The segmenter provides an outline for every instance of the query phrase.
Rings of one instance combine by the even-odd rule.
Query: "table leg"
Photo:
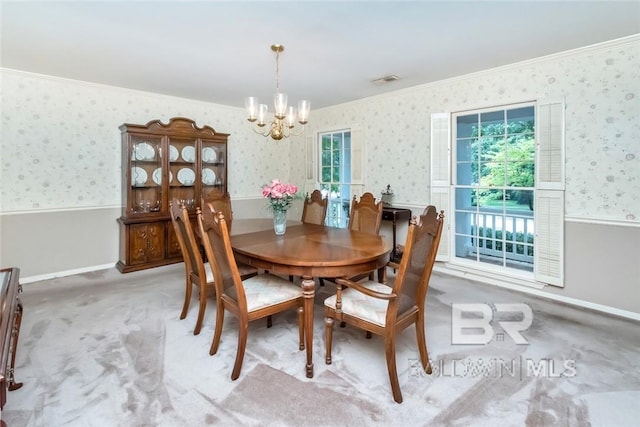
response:
[[[301,285],[302,287],[304,299],[304,310],[305,332],[305,341],[307,361],[306,362],[306,375],[309,379],[313,377],[313,363],[312,359],[313,351],[313,331],[314,309],[315,283],[311,276],[303,276]]]

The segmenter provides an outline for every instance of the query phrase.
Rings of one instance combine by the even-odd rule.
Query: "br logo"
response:
[[[460,304],[453,303],[452,308],[452,344],[470,344],[475,345],[488,344],[495,336],[499,341],[505,335],[501,333],[495,334],[493,324],[497,323],[516,344],[528,344],[527,340],[521,333],[529,328],[532,323],[533,317],[531,308],[526,304],[509,303],[492,305],[484,303]]]

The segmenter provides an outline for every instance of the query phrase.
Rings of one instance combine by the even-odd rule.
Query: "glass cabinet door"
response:
[[[226,186],[226,144],[206,140],[202,140],[202,195],[205,200],[220,198],[224,194]]]
[[[191,211],[199,204],[199,200],[196,200],[197,178],[199,155],[196,150],[196,141],[193,139],[185,139],[171,138],[168,145],[169,153],[169,174],[168,178],[169,186],[169,202],[176,199]]]
[[[163,175],[161,141],[161,137],[157,137],[137,135],[131,135],[129,147],[131,151],[129,172],[130,176],[128,180],[129,184],[130,197],[128,199],[127,208],[130,213],[135,214],[148,214],[160,211],[162,198],[162,183]]]

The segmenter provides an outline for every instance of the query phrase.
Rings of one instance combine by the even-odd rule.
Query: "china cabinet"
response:
[[[116,266],[122,272],[128,272],[182,261],[181,251],[171,223],[169,211],[170,202],[175,199],[186,205],[190,213],[195,213],[202,200],[216,199],[227,193],[227,144],[228,134],[218,133],[209,126],[198,127],[193,120],[185,118],[172,118],[167,125],[156,119],[144,125],[124,124],[120,126],[122,138],[122,211],[118,220],[120,229],[120,257]]]

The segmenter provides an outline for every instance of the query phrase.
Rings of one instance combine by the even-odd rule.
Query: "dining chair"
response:
[[[257,275],[245,280],[241,279],[232,249],[227,224],[223,213],[207,209],[198,212],[198,223],[203,239],[205,251],[211,262],[215,279],[217,309],[214,335],[209,354],[216,355],[221,338],[225,312],[227,310],[238,319],[238,340],[236,358],[230,379],[235,380],[240,376],[246,346],[249,322],[291,309],[296,309],[298,314],[299,336],[299,349],[304,351],[304,313],[302,288],[280,277],[267,273]]]
[[[432,370],[429,360],[425,336],[425,301],[431,274],[442,231],[444,212],[438,213],[435,207],[430,205],[426,208],[417,224],[415,217],[411,220],[408,230],[404,254],[399,264],[390,262],[387,266],[398,270],[395,279],[390,283],[384,284],[372,281],[355,282],[347,279],[337,279],[337,293],[325,300],[325,318],[326,364],[331,364],[332,337],[334,321],[344,322],[372,333],[384,337],[387,369],[395,402],[402,403],[403,399],[398,381],[395,348],[397,333],[410,325],[415,324],[418,349],[422,365],[426,373],[431,374]]]
[[[305,199],[303,205],[303,209],[301,221],[304,223],[321,225],[325,225],[325,222],[328,204],[328,198],[322,196],[321,191],[316,189],[309,195]]]
[[[201,329],[206,308],[208,290],[214,291],[213,280],[213,273],[209,264],[204,262],[189,217],[187,208],[175,199],[170,203],[170,213],[171,219],[180,248],[183,256],[185,268],[185,285],[186,287],[185,298],[180,319],[184,319],[186,317],[192,296],[192,291],[193,287],[197,287],[199,291],[198,297],[199,301],[199,305],[198,314],[193,334],[198,335]]]
[[[359,231],[371,234],[378,235],[380,228],[382,219],[383,205],[382,201],[376,203],[374,194],[367,192],[361,195],[360,200],[358,200],[354,194],[353,198],[349,220],[349,229],[353,231]]]
[[[231,199],[230,195],[227,191],[222,196],[214,198],[207,199],[202,201],[201,206],[203,207],[208,204],[217,212],[221,212],[224,214],[227,225],[229,229],[231,228],[233,219],[233,213]]]
[[[383,205],[382,201],[376,203],[374,194],[367,192],[362,194],[359,201],[354,194],[352,202],[349,219],[348,228],[353,231],[359,231],[374,235],[379,234],[382,219]],[[370,280],[374,280],[374,272],[370,272],[351,277],[350,280],[357,281],[367,278]],[[334,279],[327,279],[323,278],[319,280],[322,287],[325,280],[334,281]]]

